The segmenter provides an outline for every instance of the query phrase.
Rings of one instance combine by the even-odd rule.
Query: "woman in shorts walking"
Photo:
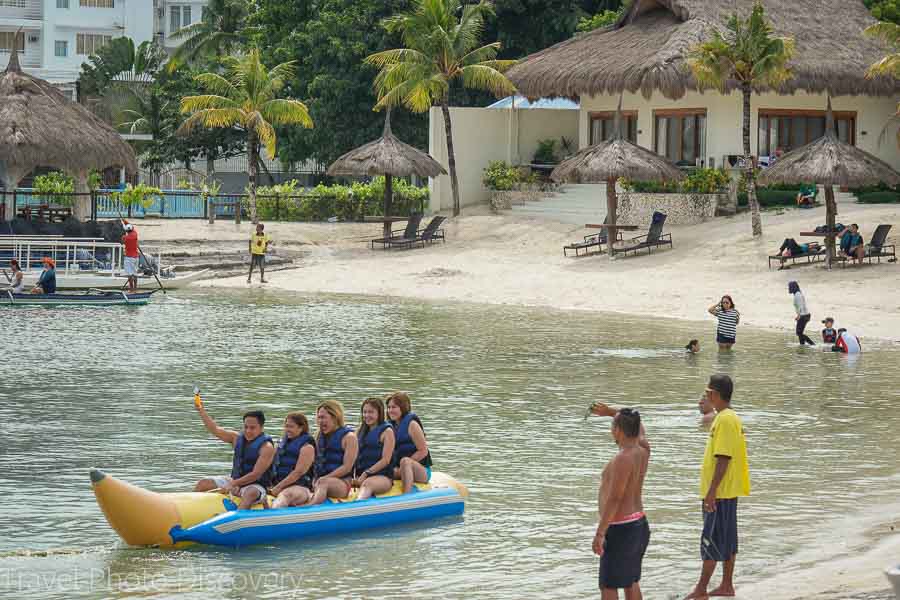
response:
[[[717,340],[720,350],[730,350],[736,340],[736,328],[740,321],[740,314],[737,310],[730,295],[723,295],[720,302],[708,308],[708,312],[717,318],[718,322],[717,331]]]

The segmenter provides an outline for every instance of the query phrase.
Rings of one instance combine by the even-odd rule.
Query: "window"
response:
[[[64,57],[68,56],[68,41],[62,41],[58,40],[54,42],[55,54],[56,57]]]
[[[6,53],[11,52],[14,43],[17,50],[24,53],[24,35],[19,35],[15,32],[8,32],[0,31],[0,52],[4,52]]]
[[[0,7],[22,8],[26,8],[26,0],[0,0]]]
[[[596,112],[590,113],[590,146],[612,138],[614,131],[614,121],[615,113],[610,111],[608,112]],[[623,131],[628,140],[636,144],[637,127],[636,129],[638,115],[637,111],[623,111],[622,116],[624,120],[623,127]]]
[[[111,36],[107,35],[96,34],[78,33],[76,36],[76,54],[81,55],[93,55],[111,40]]]
[[[191,16],[192,11],[191,6],[182,6],[182,27],[186,27],[191,24]]]
[[[81,7],[102,8],[115,8],[115,0],[79,0],[79,4]]]
[[[705,164],[706,158],[706,109],[686,109],[669,111],[654,111],[655,123],[654,150],[677,164],[688,165]]]
[[[56,0],[56,5],[57,9],[69,9],[69,0]]]
[[[824,135],[825,129],[825,112],[817,110],[795,110],[761,109],[759,115],[758,156],[774,156],[778,149],[787,152],[812,142]],[[835,128],[839,139],[849,144],[855,144],[855,112],[834,112]]]
[[[173,33],[181,29],[181,6],[170,6],[170,32]]]

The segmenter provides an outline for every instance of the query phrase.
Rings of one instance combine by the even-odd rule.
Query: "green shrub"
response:
[[[487,189],[495,191],[508,191],[516,189],[523,179],[519,169],[510,165],[504,161],[492,161],[484,171],[483,178],[483,184]]]
[[[588,32],[602,27],[606,27],[614,24],[621,14],[623,8],[617,11],[606,10],[600,13],[587,17],[581,18],[578,22],[576,32]]]
[[[557,152],[556,150],[557,142],[553,139],[538,140],[538,146],[533,157],[533,164],[545,165],[554,164],[557,162]]]
[[[729,175],[722,169],[706,168],[690,169],[684,180],[680,182],[641,182],[624,179],[619,181],[626,190],[641,193],[687,193],[700,194],[723,193],[727,190],[730,179]]]
[[[43,203],[57,203],[63,205],[69,206],[73,204],[73,196],[57,194],[72,194],[74,191],[74,182],[73,178],[59,171],[54,171],[44,175],[38,176],[34,178],[33,187],[34,194],[40,198]]]
[[[900,193],[893,191],[872,191],[874,192],[864,193],[857,196],[859,203],[868,204],[900,203]]]
[[[796,205],[796,197],[799,190],[783,190],[767,188],[757,188],[757,198],[761,207],[783,207]],[[738,202],[739,206],[748,206],[748,198],[747,194],[742,192],[738,196]]]

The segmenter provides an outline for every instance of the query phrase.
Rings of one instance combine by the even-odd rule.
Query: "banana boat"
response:
[[[213,492],[159,493],[150,491],[117,479],[97,469],[92,469],[90,476],[95,497],[109,524],[127,544],[134,546],[177,547],[198,543],[236,547],[352,532],[439,518],[462,515],[468,492],[465,486],[448,475],[434,471],[429,484],[417,484],[413,493],[403,494],[398,481],[387,494],[361,501],[355,500],[355,491],[346,501],[329,501],[318,506],[265,509],[260,503],[249,510],[237,510],[236,498]]]

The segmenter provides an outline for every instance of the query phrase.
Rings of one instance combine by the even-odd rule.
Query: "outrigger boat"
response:
[[[8,290],[0,292],[0,305],[23,306],[112,306],[116,305],[139,306],[147,304],[155,290],[147,292],[127,293],[123,291],[108,291],[92,289],[79,294],[73,293],[36,294],[24,293],[14,293]]]
[[[387,494],[361,501],[355,501],[355,492],[345,501],[327,501],[322,505],[264,510],[259,504],[248,510],[236,510],[238,499],[215,492],[157,493],[132,485],[94,469],[89,473],[96,499],[108,522],[126,543],[135,546],[179,547],[196,543],[236,547],[353,532],[373,528],[394,526],[406,523],[462,515],[468,491],[465,486],[446,474],[434,472],[428,484],[417,484],[413,493],[402,494],[400,481]]]

